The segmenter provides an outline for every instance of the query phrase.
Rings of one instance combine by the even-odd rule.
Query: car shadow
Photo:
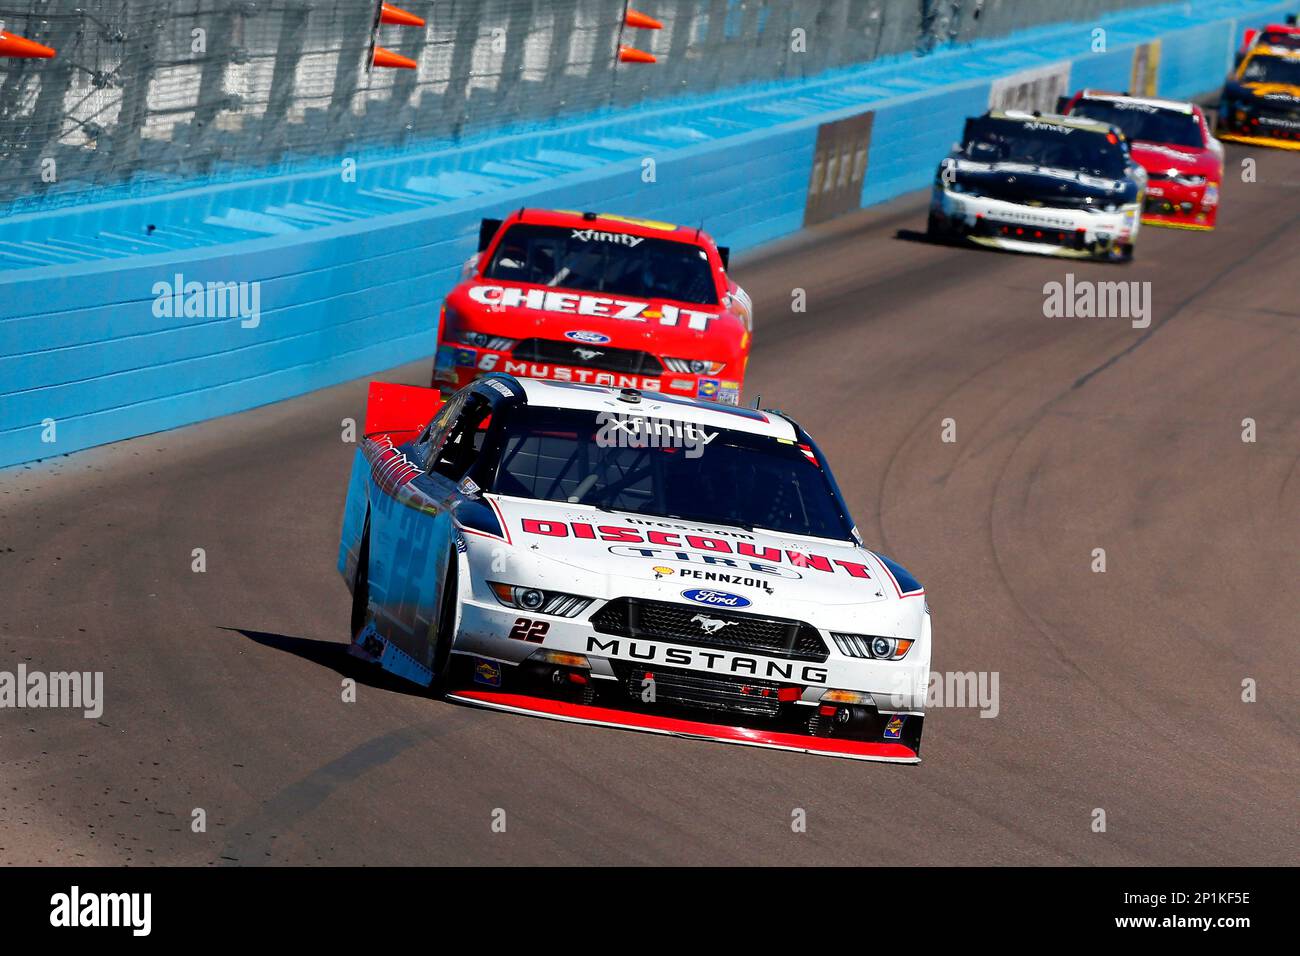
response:
[[[349,644],[305,638],[241,628],[224,627],[220,629],[236,633],[262,646],[293,655],[317,665],[331,669],[341,676],[353,679],[360,685],[418,697],[429,697],[430,693],[416,684],[393,675],[376,665],[357,658],[348,653]]]
[[[912,229],[901,228],[896,230],[894,238],[898,240],[925,244],[930,245],[948,245],[930,237],[926,232]]]

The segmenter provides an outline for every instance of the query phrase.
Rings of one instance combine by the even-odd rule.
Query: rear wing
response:
[[[443,405],[440,393],[435,389],[391,383],[371,382],[368,390],[364,434],[366,438],[375,438],[384,435],[389,435],[395,445],[400,444],[419,434]]]
[[[503,222],[501,219],[483,218],[480,223],[477,251],[481,253],[487,249]]]

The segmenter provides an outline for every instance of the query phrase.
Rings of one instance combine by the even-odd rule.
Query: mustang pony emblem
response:
[[[577,347],[572,350],[578,357],[585,361],[590,361],[599,356],[605,354],[597,350],[588,349]]]
[[[726,626],[737,623],[738,622],[707,617],[702,614],[697,614],[691,618],[691,623],[698,623],[703,631],[707,634],[714,634]]]

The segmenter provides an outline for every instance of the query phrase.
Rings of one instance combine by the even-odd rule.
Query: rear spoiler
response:
[[[477,251],[480,253],[484,252],[490,244],[502,224],[503,220],[499,219],[483,218],[480,223]]]
[[[418,434],[430,421],[441,407],[442,399],[437,389],[382,382],[370,382],[368,390],[364,434],[368,439],[387,434],[394,438],[394,444],[399,444]]]

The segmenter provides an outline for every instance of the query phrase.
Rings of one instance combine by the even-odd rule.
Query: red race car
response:
[[[1148,171],[1148,184],[1141,222],[1194,230],[1212,230],[1216,222],[1224,164],[1223,146],[1214,136],[1202,109],[1194,103],[1131,96],[1085,89],[1070,99],[1062,112],[1105,121],[1121,129],[1128,138],[1132,157]]]
[[[1295,51],[1300,50],[1300,25],[1297,25],[1295,16],[1289,16],[1285,24],[1269,24],[1261,29],[1249,28],[1244,31],[1241,45],[1236,55],[1236,62],[1238,66],[1248,53],[1256,47],[1269,47]]]
[[[484,219],[480,227],[479,252],[466,263],[463,280],[450,291],[444,304],[432,385],[450,392],[489,372],[583,384],[654,391],[738,405],[753,327],[751,299],[727,274],[728,251],[698,229],[604,214],[522,209],[503,220]]]

